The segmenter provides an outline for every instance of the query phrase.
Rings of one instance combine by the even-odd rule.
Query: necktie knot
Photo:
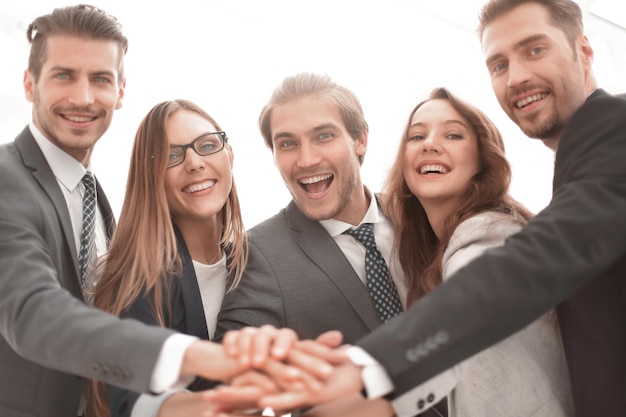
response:
[[[367,249],[371,249],[376,248],[376,244],[374,235],[373,230],[373,223],[364,223],[359,226],[360,227],[347,229],[344,233],[350,235],[359,241]]]

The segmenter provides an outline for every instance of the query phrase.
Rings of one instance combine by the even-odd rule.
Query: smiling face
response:
[[[68,36],[53,36],[47,39],[47,58],[43,66],[39,79],[35,82],[34,75],[26,70],[24,77],[24,88],[27,99],[33,103],[33,121],[37,128],[53,143],[87,167],[95,143],[106,131],[111,123],[113,112],[121,107],[125,82],[118,78],[119,63],[121,58],[115,41],[89,40]]]
[[[564,127],[575,110],[580,106],[595,87],[595,83],[590,69],[593,56],[593,52],[585,36],[580,35],[574,48],[564,32],[551,23],[549,14],[546,8],[536,3],[528,3],[519,6],[488,24],[483,32],[482,43],[487,66],[490,73],[493,89],[502,108],[507,114],[522,130],[528,136],[541,139],[554,150]]]
[[[286,185],[299,208],[308,218],[314,220],[335,219],[354,224],[358,224],[366,212],[368,203],[361,180],[359,157],[365,154],[367,139],[366,133],[356,140],[350,136],[344,125],[339,109],[329,98],[321,96],[305,96],[274,106],[270,120],[272,136],[274,160]]]
[[[233,160],[231,148],[227,144],[223,150],[213,154],[201,156],[196,153],[193,148],[186,149],[186,157],[182,163],[166,170],[165,179],[165,189],[166,197],[174,223],[181,227],[181,223],[204,222],[208,219],[217,219],[217,215],[224,206],[232,187],[232,164]],[[218,130],[210,122],[195,112],[184,110],[180,110],[171,115],[166,124],[166,134],[168,141],[168,145],[186,145],[203,134]]]
[[[440,215],[451,212],[465,195],[472,177],[479,172],[480,166],[477,137],[469,122],[446,100],[435,99],[423,103],[415,112],[412,118],[405,144],[403,156],[403,171],[405,180],[410,190],[418,199],[427,212],[431,210],[438,210]]]

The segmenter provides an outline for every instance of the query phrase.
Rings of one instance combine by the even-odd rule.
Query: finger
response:
[[[241,332],[237,330],[238,331],[230,331],[226,332],[223,338],[222,343],[224,350],[229,356],[234,357],[238,357],[238,342],[239,336]]]
[[[313,356],[335,365],[344,363],[349,359],[346,352],[348,345],[345,345],[338,348],[332,348],[317,342],[308,340],[298,342],[295,349],[311,356]]]
[[[234,378],[230,381],[230,385],[236,387],[250,385],[257,387],[266,393],[274,393],[279,391],[279,386],[268,376],[264,374],[254,371],[248,371]]]
[[[315,375],[279,361],[272,360],[263,369],[281,389],[287,391],[291,390],[296,391],[306,390],[317,391],[322,388],[321,380]]]
[[[294,366],[301,370],[305,374],[311,375],[318,380],[324,380],[332,374],[334,367],[325,360],[298,349],[292,349],[289,353],[285,361],[290,365]]]
[[[252,362],[253,347],[253,340],[258,332],[258,328],[249,327],[245,327],[241,329],[241,330],[237,340],[237,347],[239,356],[239,360],[241,364],[247,367],[251,366]]]
[[[263,397],[259,402],[259,406],[263,408],[271,408],[275,410],[286,410],[300,408],[311,405],[313,404],[311,396],[307,393],[303,391],[298,392],[285,392]]]
[[[264,366],[270,355],[270,349],[273,343],[275,334],[274,335],[264,331],[260,331],[255,334],[250,340],[250,348],[251,350],[250,355],[253,367],[259,368]]]
[[[212,405],[215,411],[228,411],[253,409],[258,408],[258,403],[265,393],[256,386],[249,385],[236,387],[230,386],[221,386],[214,389],[202,393],[203,401]]]
[[[323,333],[316,338],[315,341],[321,344],[331,348],[336,348],[340,346],[343,341],[343,334],[339,331],[329,331],[324,333]]]
[[[295,346],[298,341],[298,337],[295,331],[287,328],[283,328],[278,331],[272,347],[272,357],[278,360],[282,360],[286,357],[288,352]]]

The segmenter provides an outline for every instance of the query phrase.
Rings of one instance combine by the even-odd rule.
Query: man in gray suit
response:
[[[360,170],[367,147],[368,130],[359,101],[352,92],[336,84],[327,76],[304,73],[285,78],[261,113],[259,123],[262,134],[293,200],[277,214],[249,231],[249,263],[238,287],[226,296],[218,319],[217,338],[232,329],[269,324],[279,328],[286,327],[294,329],[300,338],[314,339],[322,333],[335,328],[342,330],[346,341],[353,342],[382,323],[365,285],[364,247],[353,238],[341,232],[365,222],[373,222],[375,237],[403,299],[404,291],[401,269],[391,254],[393,231],[389,220],[381,211],[373,194],[362,184]]]
[[[90,157],[95,144],[108,128],[114,111],[121,107],[124,94],[123,58],[127,48],[127,40],[115,18],[95,7],[81,5],[53,10],[51,14],[39,17],[28,28],[27,36],[32,45],[23,85],[27,99],[32,102],[32,121],[13,142],[0,147],[0,416],[5,417],[66,417],[83,414],[85,407],[80,402],[88,377],[140,392],[160,392],[179,382],[189,381],[196,374],[215,379],[229,376],[240,367],[233,361],[228,361],[218,345],[129,320],[125,321],[84,305],[89,286],[82,286],[78,255],[83,218],[82,195],[86,190],[80,179],[90,170]],[[114,227],[113,215],[103,191],[96,182],[95,252],[103,253]]]
[[[389,219],[382,211],[375,196],[362,182],[360,172],[368,142],[368,129],[359,100],[350,90],[338,85],[327,76],[304,73],[285,78],[260,114],[259,126],[267,147],[272,151],[275,163],[294,200],[277,214],[249,230],[249,261],[238,288],[226,295],[218,319],[216,336],[219,340],[226,331],[239,329],[246,326],[258,327],[269,324],[277,328],[292,328],[302,339],[314,339],[328,330],[341,330],[345,343],[353,343],[383,323],[366,285],[365,246],[344,231],[366,223],[373,223],[375,242],[384,258],[402,303],[407,299],[403,271],[392,251],[394,232]],[[417,414],[417,407],[408,410],[407,415]]]

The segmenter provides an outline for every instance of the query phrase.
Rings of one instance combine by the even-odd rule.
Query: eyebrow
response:
[[[322,131],[330,129],[336,130],[340,128],[336,124],[332,123],[326,123],[314,127],[310,129],[309,134],[313,134]],[[278,132],[273,136],[272,140],[275,141],[279,139],[288,138],[292,138],[297,136],[289,132]]]
[[[513,51],[517,51],[531,44],[542,40],[547,39],[547,35],[543,34],[535,34],[537,35],[532,35],[523,39],[519,41],[513,45]],[[504,54],[498,53],[488,58],[485,62],[487,66],[490,66],[493,62],[498,60],[504,57]]]
[[[49,72],[57,72],[57,71],[75,74],[76,73],[80,72],[75,69],[67,67],[57,65],[50,68]],[[117,72],[106,70],[100,70],[87,73],[91,76],[99,76],[104,75],[114,77],[116,73]]]
[[[326,123],[315,127],[310,130],[310,133],[316,133],[322,131],[331,129],[336,130],[340,128],[335,124],[333,123]]]
[[[459,120],[455,119],[451,119],[443,122],[443,124],[448,125],[452,124],[456,125],[460,125],[468,130],[469,128],[466,124]],[[415,126],[423,126],[427,124],[428,123],[417,121],[419,122],[414,123],[410,125],[409,129],[413,128]]]

